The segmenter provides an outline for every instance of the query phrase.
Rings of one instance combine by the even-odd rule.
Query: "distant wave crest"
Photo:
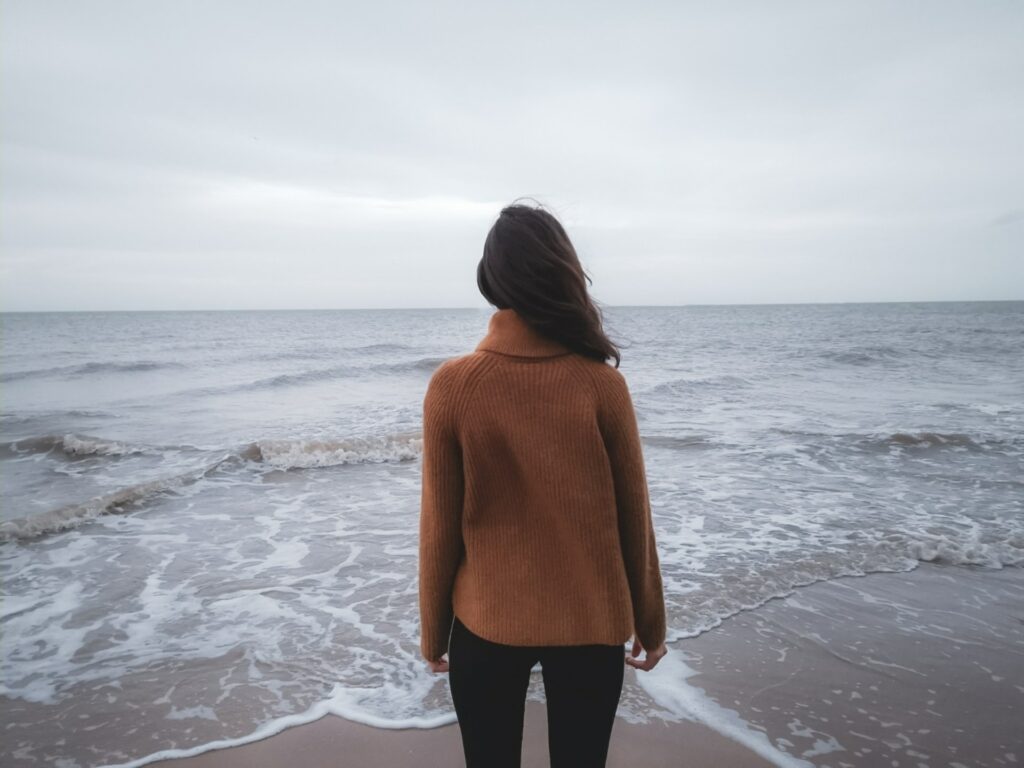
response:
[[[949,450],[984,451],[1008,449],[1014,447],[1014,441],[1008,438],[992,435],[926,431],[915,432],[843,433],[831,434],[774,428],[773,432],[808,443],[832,443],[863,450],[884,450],[903,449],[924,451],[931,450]]]
[[[369,372],[391,374],[418,373],[430,373],[447,359],[443,357],[428,357],[393,363],[378,364],[367,367],[361,367],[350,363],[278,374],[245,382],[222,386],[183,390],[177,394],[182,397],[194,397],[198,395],[226,395],[244,392],[272,390],[362,376]]]
[[[987,441],[979,442],[967,434],[957,433],[924,432],[912,433],[896,432],[885,438],[884,442],[889,445],[897,446],[930,448],[943,447],[956,447],[980,450]]]
[[[698,434],[688,434],[684,435],[642,435],[642,439],[645,444],[656,447],[681,450],[712,447],[716,444],[709,435]]]
[[[993,435],[927,431],[915,432],[904,432],[900,431],[887,434],[863,435],[856,436],[858,444],[863,447],[889,450],[928,451],[941,451],[945,450],[973,452],[1015,450],[1016,441],[1011,438]]]
[[[187,367],[180,363],[169,361],[138,361],[126,362],[109,361],[105,362],[93,362],[20,371],[5,372],[0,375],[0,381],[7,382],[28,379],[54,377],[52,376],[73,377],[107,373],[140,372]]]
[[[84,435],[70,433],[63,435],[45,435],[26,438],[18,440],[0,443],[0,457],[11,457],[21,455],[47,453],[58,449],[69,456],[104,455],[109,456],[119,456],[145,452],[151,449],[140,445],[134,445],[119,441]]]
[[[424,358],[390,364],[384,364],[373,366],[373,371],[384,372],[402,373],[411,372],[431,372],[448,359],[445,357],[426,357]]]
[[[832,350],[820,353],[821,358],[843,365],[858,366],[864,366],[893,361],[898,361],[903,357],[899,349],[887,346],[869,346],[853,349],[836,351]]]
[[[747,388],[751,385],[749,380],[740,377],[729,375],[716,375],[718,376],[694,377],[682,377],[663,382],[638,392],[638,396],[659,398],[664,397],[671,398],[693,394],[703,390],[719,392]]]

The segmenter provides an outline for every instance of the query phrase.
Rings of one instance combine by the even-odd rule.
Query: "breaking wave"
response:
[[[0,523],[0,542],[34,537],[65,530],[105,514],[122,512],[160,494],[176,491],[202,480],[225,465],[262,464],[277,470],[310,469],[356,464],[409,461],[417,459],[422,452],[422,432],[406,432],[378,436],[345,438],[333,440],[271,439],[252,442],[238,449],[219,453],[218,458],[202,463],[197,469],[128,485],[84,501],[63,506],[44,512]],[[113,458],[135,454],[198,450],[190,446],[144,446],[90,436],[68,434],[63,436],[45,435],[0,444],[0,457],[7,458],[58,451],[70,456],[104,456]]]
[[[239,454],[245,459],[265,463],[279,469],[296,469],[326,467],[351,464],[414,460],[422,453],[422,433],[410,432],[377,437],[330,440],[265,440],[252,443]]]
[[[227,455],[196,470],[136,483],[93,498],[81,503],[70,504],[45,512],[0,523],[0,541],[32,538],[69,529],[105,514],[123,512],[128,508],[161,493],[177,490],[200,481],[236,456]]]

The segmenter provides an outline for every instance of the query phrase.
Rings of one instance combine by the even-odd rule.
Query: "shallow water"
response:
[[[419,659],[415,572],[422,395],[432,370],[445,358],[470,351],[486,330],[490,310],[4,314],[0,426],[2,629],[5,638],[1,698],[8,728],[0,756],[25,764],[118,762],[245,733],[334,696],[349,716],[378,724],[434,725],[452,720],[446,678],[431,676]],[[1024,564],[1024,302],[1007,303],[607,309],[607,330],[625,345],[621,370],[630,382],[642,433],[673,640],[693,636],[794,587],[847,574],[908,570],[922,560],[996,568]],[[627,686],[619,713],[631,721],[665,715],[642,688]]]

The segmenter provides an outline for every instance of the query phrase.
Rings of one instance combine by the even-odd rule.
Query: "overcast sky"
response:
[[[504,203],[530,195],[560,215],[592,280],[591,293],[603,305],[988,299],[1024,299],[1024,3],[1012,1],[663,3],[543,2],[130,2],[6,0],[0,6],[0,297],[4,310],[415,307],[487,306],[475,287],[475,269],[487,231]]]

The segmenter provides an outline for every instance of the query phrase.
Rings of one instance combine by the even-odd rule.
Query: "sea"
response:
[[[472,350],[485,333],[492,308],[472,309],[3,313],[0,355],[0,706],[4,731],[0,759],[4,766],[131,766],[249,740],[331,713],[382,728],[430,728],[455,721],[446,675],[433,675],[420,657],[416,574],[423,394],[439,363]],[[668,614],[670,648],[810,584],[871,573],[912,571],[923,562],[941,565],[947,574],[989,572],[1024,566],[1024,302],[738,306],[602,307],[607,333],[619,345],[641,432]],[[681,705],[681,679],[644,686],[627,681],[618,714],[632,723],[668,716]],[[785,744],[774,743],[775,763],[787,765]],[[533,679],[527,697],[543,701],[540,679]]]

